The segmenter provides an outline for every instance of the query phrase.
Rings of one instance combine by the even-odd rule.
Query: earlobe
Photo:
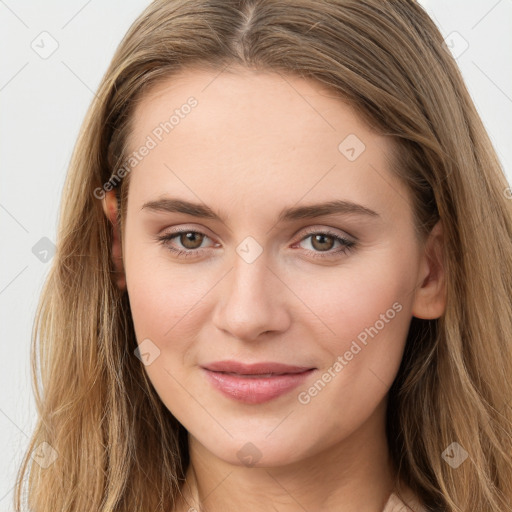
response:
[[[120,229],[118,223],[118,206],[116,192],[114,191],[107,191],[102,201],[103,210],[112,227],[112,234],[113,234],[111,251],[115,272],[114,279],[119,289],[123,291],[126,290],[126,282],[123,261]]]
[[[102,200],[102,204],[104,212],[107,217],[113,225],[116,223],[117,215],[117,199],[116,192],[113,190],[105,193],[105,195]]]
[[[430,233],[425,246],[424,254],[422,255],[421,270],[419,276],[419,281],[414,300],[412,315],[421,319],[435,319],[441,317],[445,310],[446,304],[445,274],[444,249],[444,239],[442,225],[440,219]]]

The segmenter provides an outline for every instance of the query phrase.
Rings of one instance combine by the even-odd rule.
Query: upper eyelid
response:
[[[339,228],[323,227],[318,227],[314,226],[310,228],[310,227],[305,228],[304,235],[301,239],[312,234],[319,233],[324,233],[328,234],[332,231],[332,235],[338,236],[341,238],[345,238],[355,242],[359,239],[356,237],[343,230]],[[303,230],[300,230],[295,233],[297,234],[303,232]]]
[[[302,228],[294,233],[293,238],[295,238],[298,234],[303,232],[303,234],[295,243],[299,242],[312,235],[318,233],[322,233],[337,237],[341,239],[345,239],[349,242],[355,243],[359,240],[354,236],[338,228],[313,226],[311,227]],[[185,227],[170,231],[160,236],[172,238],[183,233],[192,232],[204,235],[206,236],[215,243],[214,237],[210,236],[208,233],[204,233],[203,228]],[[189,250],[194,251],[194,248]],[[205,247],[200,249],[206,249]]]

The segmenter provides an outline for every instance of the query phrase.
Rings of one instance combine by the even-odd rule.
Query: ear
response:
[[[412,315],[421,319],[435,319],[440,317],[444,313],[446,305],[445,274],[445,263],[443,259],[444,239],[443,231],[440,219],[432,229],[426,242],[420,266],[419,280],[419,285],[416,291],[412,311]]]
[[[112,260],[114,264],[115,272],[114,278],[119,290],[126,291],[126,281],[122,256],[121,233],[117,218],[118,210],[118,206],[116,192],[113,190],[106,192],[102,201],[103,209],[112,226],[113,240],[111,249],[112,253]]]

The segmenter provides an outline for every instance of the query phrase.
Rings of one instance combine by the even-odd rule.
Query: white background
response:
[[[91,0],[47,1],[43,6],[34,0],[22,2],[0,0],[0,41],[1,45],[0,88],[1,113],[0,120],[0,231],[2,254],[0,269],[0,307],[3,356],[0,361],[0,512],[13,510],[12,495],[15,474],[36,419],[29,365],[30,336],[38,297],[49,266],[34,255],[32,249],[44,236],[55,243],[58,205],[66,170],[84,114],[119,42],[131,23],[150,1],[132,0],[120,2]],[[455,42],[453,52],[460,52],[465,39],[470,46],[456,58],[471,95],[494,143],[510,183],[512,179],[512,0],[423,0],[423,4],[440,29],[442,34]],[[45,30],[59,43],[56,51],[45,60],[30,46],[36,45]]]

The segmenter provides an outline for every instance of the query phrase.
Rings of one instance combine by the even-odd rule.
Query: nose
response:
[[[257,340],[263,333],[277,333],[286,331],[290,324],[290,316],[286,301],[291,295],[282,279],[269,265],[265,251],[256,260],[249,263],[236,253],[233,259],[233,267],[224,278],[218,289],[219,298],[217,302],[213,320],[217,328],[237,339],[248,341]]]

